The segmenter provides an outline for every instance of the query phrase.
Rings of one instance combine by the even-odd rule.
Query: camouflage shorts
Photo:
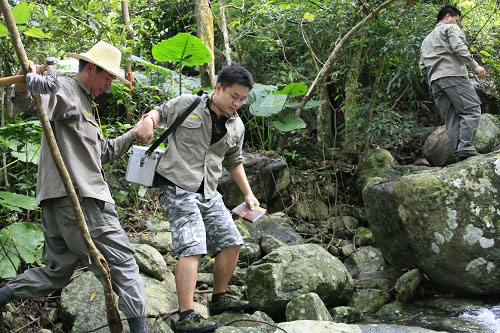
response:
[[[242,238],[234,223],[230,212],[225,206],[220,193],[216,192],[214,196],[206,201],[200,193],[190,192],[176,186],[168,185],[161,185],[159,189],[159,202],[170,224],[172,235],[174,250],[179,257],[206,254],[213,256],[223,250],[234,246],[243,244]]]

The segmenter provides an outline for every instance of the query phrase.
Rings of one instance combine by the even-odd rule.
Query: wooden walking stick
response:
[[[75,191],[68,172],[62,158],[56,141],[47,115],[41,99],[40,95],[32,94],[36,109],[39,118],[53,158],[64,185],[69,198],[75,212],[75,216],[88,250],[92,258],[94,263],[98,267],[103,278],[102,282],[104,290],[108,325],[112,333],[122,333],[123,329],[115,303],[111,283],[110,271],[105,259],[95,246],[90,235]],[[0,0],[0,8],[3,14],[12,42],[14,48],[22,68],[26,73],[30,73],[29,63],[9,5],[7,0]]]

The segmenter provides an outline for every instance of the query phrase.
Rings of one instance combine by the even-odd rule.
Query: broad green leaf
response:
[[[259,99],[250,105],[250,111],[251,113],[257,116],[261,116],[266,117],[279,113],[283,108],[287,98],[287,95],[278,95],[270,94],[265,97]]]
[[[36,28],[31,28],[23,33],[27,36],[38,38],[52,38],[52,36],[50,33],[46,33],[41,30],[42,29]]]
[[[481,50],[480,53],[487,57],[491,57],[491,54],[484,50]]]
[[[112,193],[113,199],[117,202],[115,203],[119,204],[123,203],[126,199],[128,195],[128,192],[126,191],[121,190],[119,191],[117,190],[113,190]]]
[[[157,71],[165,75],[166,76],[170,76],[176,72],[174,72],[161,66],[156,65],[146,60],[136,56],[132,56],[131,58],[133,62],[134,61],[139,62],[144,64],[149,68],[152,70]]]
[[[202,40],[188,33],[179,33],[173,37],[163,41],[153,47],[152,52],[154,59],[161,62],[180,62],[188,66],[195,66],[202,65],[212,60],[212,58],[209,51]]]
[[[44,243],[43,228],[38,224],[27,222],[22,222],[13,224],[0,230],[0,240],[3,246],[4,247],[0,247],[0,278],[10,278],[16,276],[18,268],[21,262],[19,254],[25,262],[29,264],[37,262],[39,263],[42,255],[41,247]]]
[[[303,110],[317,108],[320,106],[326,101],[323,100],[312,100],[307,102],[303,109],[305,109]],[[293,102],[288,104],[285,107],[294,109],[298,108],[299,102]]]
[[[302,128],[306,128],[306,123],[299,117],[297,115],[291,114],[286,116],[283,120],[283,122],[279,121],[274,121],[273,123],[277,129],[283,132],[288,132]]]
[[[147,188],[143,186],[140,186],[138,191],[138,195],[141,199],[142,198],[146,195],[147,191]]]
[[[283,94],[288,95],[292,97],[295,97],[303,95],[307,92],[307,87],[305,83],[304,82],[301,82],[297,83],[291,83],[286,86],[282,89],[278,91],[272,92],[275,94]]]
[[[6,26],[2,24],[0,24],[0,37],[3,37],[8,36],[8,30]]]
[[[12,150],[11,153],[12,155],[21,161],[25,162],[29,162],[35,164],[39,164],[40,154],[40,148],[39,144],[35,144],[28,142],[20,146],[20,143],[14,140],[12,140],[7,143],[8,147]]]
[[[308,21],[310,22],[314,21],[315,16],[313,16],[315,15],[309,12],[307,12],[304,14],[304,18]]]
[[[9,207],[10,208],[17,208],[16,211],[20,211],[19,208],[33,210],[37,208],[36,198],[20,194],[9,192],[3,192],[3,190],[0,194],[0,205]]]
[[[253,88],[247,96],[244,103],[249,105],[253,103],[259,99],[263,98],[269,94],[271,92],[277,90],[276,86],[259,84],[255,84]]]
[[[15,23],[18,25],[26,24],[28,22],[30,15],[30,7],[27,2],[21,2],[21,3],[13,8],[12,9],[12,14],[14,18]]]

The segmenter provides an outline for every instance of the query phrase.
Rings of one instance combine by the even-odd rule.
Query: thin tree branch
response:
[[[299,117],[308,100],[311,98],[312,93],[318,84],[320,82],[330,73],[333,63],[346,41],[350,39],[352,35],[358,31],[362,27],[366,24],[377,14],[395,0],[387,0],[380,5],[372,12],[368,15],[351,29],[340,41],[336,46],[323,67],[316,77],[312,84],[309,88],[306,94],[299,105],[296,113]]]

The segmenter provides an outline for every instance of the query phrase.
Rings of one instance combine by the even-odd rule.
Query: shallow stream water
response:
[[[395,315],[390,319],[383,319],[382,323],[421,327],[438,331],[464,333],[500,333],[500,303],[486,305],[468,305],[455,311],[440,309],[429,307],[423,307],[420,305],[412,305],[406,306],[403,312]],[[380,319],[374,316],[366,317],[362,320],[366,323],[381,323]]]

